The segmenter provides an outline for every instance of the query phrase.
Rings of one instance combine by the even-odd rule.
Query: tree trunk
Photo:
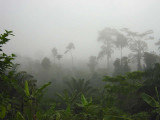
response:
[[[55,57],[54,55],[54,65],[55,63],[56,55]]]
[[[121,61],[120,65],[122,66],[122,45],[121,47],[121,51],[120,49],[121,54],[120,63]]]
[[[109,55],[107,55],[107,70],[109,67]]]
[[[140,71],[142,70],[141,63],[141,59],[140,52],[138,52],[137,57],[137,70]]]
[[[70,52],[72,60],[72,69],[73,71],[73,66],[74,64],[72,52]]]

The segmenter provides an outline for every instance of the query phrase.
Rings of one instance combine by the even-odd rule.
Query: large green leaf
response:
[[[151,96],[145,93],[143,93],[142,96],[143,100],[148,104],[153,107],[160,107],[159,102],[158,102]]]
[[[49,82],[45,84],[41,87],[35,91],[34,96],[35,96],[42,93],[43,90],[50,85],[51,85],[51,82]]]
[[[30,96],[29,90],[28,81],[25,81],[25,90],[26,96]]]
[[[23,116],[20,112],[17,112],[16,116],[16,120],[25,120]]]
[[[58,112],[56,112],[56,120],[60,120],[61,116],[62,115]]]
[[[6,115],[7,110],[6,109],[4,106],[0,106],[0,118],[3,119]]]
[[[82,93],[81,100],[81,101],[84,106],[88,105],[88,102]]]
[[[160,101],[159,95],[157,87],[155,87],[156,97],[157,95],[157,99],[160,103]]]

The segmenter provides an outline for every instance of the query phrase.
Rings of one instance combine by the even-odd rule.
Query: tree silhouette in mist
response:
[[[148,31],[142,33],[134,32],[130,30],[127,28],[123,28],[122,31],[124,31],[126,34],[126,36],[129,42],[129,46],[130,50],[134,53],[132,54],[131,55],[131,56],[134,61],[134,58],[137,62],[137,70],[142,70],[141,61],[142,58],[145,51],[147,51],[147,49],[148,47],[146,42],[144,41],[148,40],[152,40],[155,38],[149,35],[153,33],[153,31],[152,30],[148,30]]]
[[[68,44],[66,48],[65,54],[70,53],[72,61],[72,67],[73,69],[74,60],[73,59],[72,50],[76,49],[75,48],[74,44],[72,42]]]
[[[56,58],[58,54],[57,49],[55,48],[52,49],[52,53],[54,60],[54,64],[56,59]]]
[[[113,52],[114,52],[113,49],[113,45],[115,38],[115,33],[117,33],[117,30],[116,29],[106,28],[105,29],[99,32],[99,34],[98,41],[103,43],[102,47],[101,45],[101,50],[98,55],[98,59],[102,58],[106,56],[107,56],[107,69],[109,66],[109,59],[110,59]]]

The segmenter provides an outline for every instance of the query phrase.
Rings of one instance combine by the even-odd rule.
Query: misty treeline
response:
[[[119,30],[111,28],[106,28],[101,31],[98,34],[97,44],[102,44],[98,55],[91,55],[86,63],[80,63],[77,65],[78,61],[75,61],[74,56],[74,50],[76,47],[73,42],[63,47],[67,48],[63,53],[59,53],[58,49],[54,45],[50,57],[45,57],[41,60],[33,60],[29,58],[18,56],[14,54],[8,55],[4,52],[2,48],[14,35],[11,31],[4,30],[6,31],[0,35],[0,111],[0,119],[5,120],[159,120],[160,114],[160,62],[160,56],[155,53],[157,52],[147,52],[148,46],[146,41],[155,39],[154,38],[152,29],[142,33],[134,32],[126,28]],[[70,56],[70,63],[63,60],[66,54]],[[116,50],[119,52],[116,59],[111,59]],[[160,42],[155,43],[159,48]],[[102,63],[104,59],[105,63]]]

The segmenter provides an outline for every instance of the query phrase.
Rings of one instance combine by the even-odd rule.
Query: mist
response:
[[[97,41],[98,36],[98,32],[102,30],[106,27],[109,27],[119,29],[125,27],[137,32],[143,32],[152,29],[154,32],[155,41],[159,38],[159,33],[160,29],[158,25],[160,20],[159,11],[159,6],[160,2],[157,0],[140,0],[142,1],[134,0],[99,0],[101,1],[95,0],[92,1],[88,0],[75,1],[73,0],[68,1],[64,0],[53,0],[55,1],[48,0],[44,1],[36,0],[32,1],[32,0],[23,1],[15,0],[0,0],[0,11],[1,17],[0,30],[2,31],[5,29],[14,31],[15,36],[11,42],[5,47],[5,51],[9,53],[12,51],[23,56],[27,56],[36,59],[37,57],[42,59],[42,58],[51,54],[51,48],[55,47],[63,54],[68,43],[71,42],[75,43],[76,48],[73,54],[77,59],[88,60],[90,55],[97,55],[100,49],[100,45]],[[155,42],[149,41],[149,51],[157,51],[157,49],[154,45]],[[84,55],[84,51],[86,51]]]
[[[44,0],[0,0],[0,80],[5,80],[0,83],[0,97],[9,99],[13,99],[22,105],[16,105],[12,102],[0,101],[6,105],[0,104],[0,118],[8,119],[15,118],[19,115],[25,119],[32,120],[54,120],[58,116],[62,120],[90,120],[90,115],[95,120],[107,120],[110,113],[116,116],[129,116],[123,119],[141,119],[150,120],[155,119],[155,116],[159,116],[159,112],[153,114],[152,112],[160,109],[159,106],[160,80],[159,72],[160,74],[160,38],[160,28],[159,24],[160,18],[160,0]],[[158,108],[153,111],[153,106],[147,100],[152,98],[158,103]],[[6,114],[1,117],[1,108],[5,108]],[[158,102],[153,98],[158,96]],[[8,109],[11,104],[12,112]],[[25,112],[29,109],[31,113]],[[8,89],[9,92],[3,92]],[[99,112],[93,112],[93,109]],[[154,92],[156,90],[156,96]]]

